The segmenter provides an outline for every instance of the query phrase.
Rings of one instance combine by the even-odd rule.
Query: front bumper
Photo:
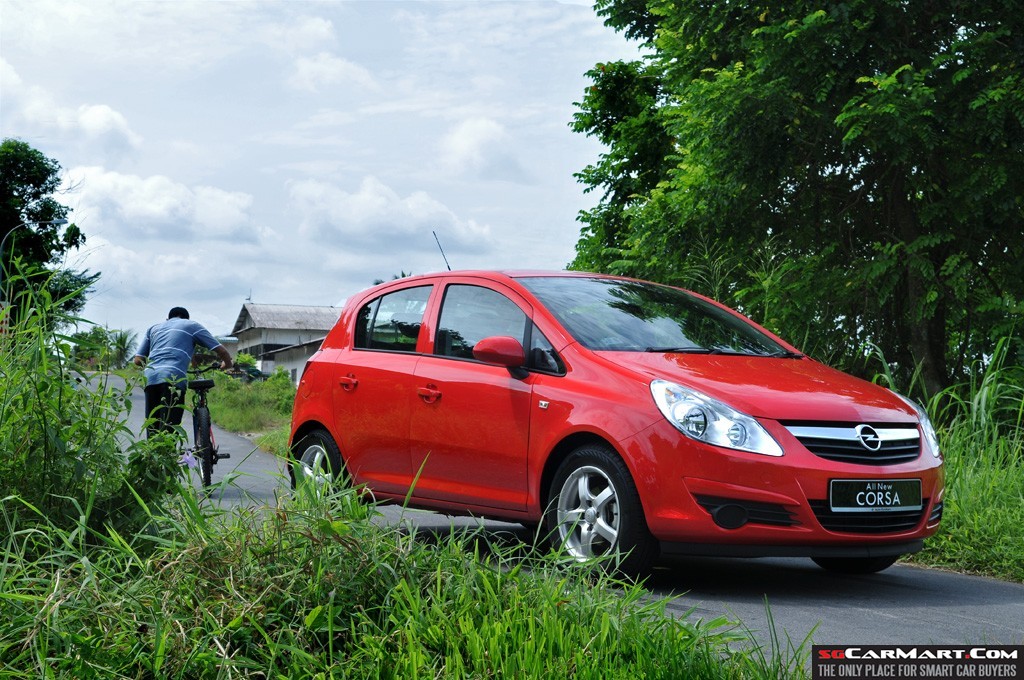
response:
[[[627,442],[626,454],[643,503],[649,530],[661,541],[666,552],[747,556],[871,557],[919,551],[922,540],[935,533],[941,520],[944,492],[942,462],[923,446],[917,459],[897,465],[864,465],[836,462],[815,456],[776,421],[760,421],[784,449],[783,457],[772,457],[715,447],[690,440],[666,423],[656,423]],[[921,509],[862,513],[833,512],[829,506],[829,485],[834,479],[853,480],[921,479],[922,505]]]

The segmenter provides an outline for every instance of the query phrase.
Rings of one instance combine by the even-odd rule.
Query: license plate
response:
[[[920,510],[923,506],[922,500],[921,481],[917,479],[898,479],[894,480],[830,480],[830,506],[833,512],[887,512]]]

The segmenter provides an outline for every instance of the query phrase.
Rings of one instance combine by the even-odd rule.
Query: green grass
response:
[[[458,534],[435,543],[419,540],[398,527],[379,527],[371,521],[374,507],[361,504],[351,490],[324,499],[306,490],[269,512],[249,510],[220,516],[189,489],[182,489],[168,513],[152,515],[150,530],[137,536],[95,535],[87,548],[72,530],[20,526],[19,505],[10,498],[0,503],[0,525],[4,526],[0,577],[0,678],[227,678],[231,677],[346,678],[680,678],[790,677],[803,674],[804,652],[772,661],[732,644],[741,639],[720,620],[699,623],[666,615],[664,602],[647,602],[644,590],[554,556],[522,558],[522,550],[493,547],[479,534]]]
[[[246,383],[219,373],[213,375],[217,386],[209,394],[209,405],[214,422],[219,426],[232,432],[263,433],[289,423],[295,392],[295,388],[287,374],[279,370],[264,382]]]
[[[290,432],[290,424],[287,423],[262,434],[255,439],[256,443],[260,448],[281,457],[287,456]]]
[[[948,390],[932,399],[929,409],[939,427],[940,442],[945,461],[946,491],[943,521],[938,534],[925,542],[925,550],[914,558],[919,563],[1024,582],[1024,368],[1006,364],[1005,343],[999,343],[990,364],[977,368],[970,384]]]
[[[287,455],[291,413],[295,391],[285,372],[278,372],[265,382],[245,383],[222,374],[215,375],[216,388],[209,393],[210,410],[214,421],[219,427],[233,432],[256,434],[255,442],[261,449],[282,457]]]

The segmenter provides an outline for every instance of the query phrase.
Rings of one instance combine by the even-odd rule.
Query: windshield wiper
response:
[[[785,350],[781,350],[766,354],[764,356],[775,358],[801,359],[806,356],[802,353]]]
[[[644,352],[651,353],[665,353],[698,354],[736,356],[764,357],[777,358],[803,358],[804,354],[783,350],[767,353],[763,353],[749,352],[726,348],[707,348],[699,346],[681,347],[667,347],[647,347]]]

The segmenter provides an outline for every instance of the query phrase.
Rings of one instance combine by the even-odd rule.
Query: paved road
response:
[[[673,613],[710,620],[722,616],[741,622],[763,644],[769,639],[769,620],[765,608],[766,599],[784,648],[787,638],[797,645],[810,635],[814,644],[1024,644],[1024,586],[900,564],[874,576],[838,576],[819,569],[808,559],[726,559],[692,558],[675,560],[657,569],[647,585],[654,596],[675,598],[668,607]],[[217,490],[213,498],[225,504],[275,504],[277,497],[287,493],[287,477],[279,460],[254,446],[249,440],[215,428],[215,436],[223,452],[231,453],[231,459],[219,462],[214,472],[214,482],[234,474],[233,483]],[[507,533],[526,540],[531,536],[520,525],[453,517],[386,506],[383,521],[412,523],[420,533],[444,534],[454,527],[481,526],[494,538]],[[141,432],[143,405],[141,393],[133,395],[130,427]]]

